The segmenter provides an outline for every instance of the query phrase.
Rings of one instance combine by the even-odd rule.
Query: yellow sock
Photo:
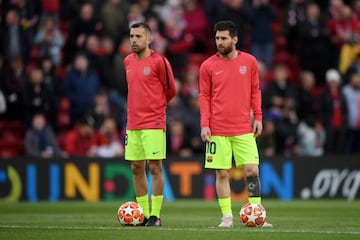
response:
[[[231,197],[226,197],[228,198],[219,198],[218,200],[221,211],[223,216],[232,216],[231,201]]]
[[[143,209],[144,215],[147,219],[148,218],[150,217],[150,211],[149,204],[148,195],[143,195],[145,196],[136,197],[137,202],[141,207]]]
[[[249,197],[248,199],[249,203],[256,203],[261,204],[261,197]]]
[[[156,196],[152,195],[151,199],[152,201],[151,216],[155,216],[159,218],[160,218],[160,213],[162,206],[163,199],[163,195],[158,195]]]

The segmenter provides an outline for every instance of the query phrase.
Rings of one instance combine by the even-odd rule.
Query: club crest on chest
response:
[[[151,68],[149,67],[144,67],[143,73],[145,74],[143,75],[149,75],[151,71]]]
[[[246,74],[247,72],[247,66],[240,66],[239,70],[240,74]]]

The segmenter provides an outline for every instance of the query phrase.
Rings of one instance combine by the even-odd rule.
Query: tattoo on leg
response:
[[[249,176],[251,177],[247,177],[247,188],[249,197],[260,197],[260,195],[261,189],[259,176]]]

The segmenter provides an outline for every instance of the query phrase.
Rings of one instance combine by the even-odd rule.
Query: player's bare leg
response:
[[[258,165],[254,164],[248,164],[244,166],[244,170],[247,180],[247,187],[249,199],[247,200],[251,203],[257,203],[261,204],[261,188],[259,176],[259,169]],[[265,222],[262,227],[272,227],[272,224]]]
[[[152,176],[152,194],[155,195],[161,195],[163,194],[164,186],[164,180],[162,172],[162,161],[160,160],[152,160],[148,162],[149,168],[149,169]]]
[[[230,174],[229,170],[225,170],[221,169],[223,170],[216,170],[216,190],[218,198],[219,203],[223,217],[222,216],[221,223],[217,226],[223,228],[228,228],[233,226],[233,219],[231,205],[231,199],[230,194],[231,196],[230,183]]]
[[[145,160],[143,161],[132,161],[131,164],[131,168],[133,175],[133,179],[137,202],[139,203],[142,208],[144,212],[145,219],[142,225],[144,226],[148,220],[150,216],[150,210],[148,196],[148,185],[146,173],[146,162]]]
[[[152,176],[152,205],[151,212],[149,220],[146,226],[161,226],[160,216],[160,212],[162,207],[163,197],[164,184],[164,180],[162,172],[162,161],[160,160],[150,160],[149,162],[148,160],[149,169]]]
[[[142,196],[147,194],[148,192],[148,186],[145,168],[145,161],[132,161],[131,164],[131,168],[133,175],[133,179],[135,190],[136,196]]]

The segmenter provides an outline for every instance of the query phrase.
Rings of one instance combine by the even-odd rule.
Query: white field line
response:
[[[104,227],[96,226],[92,227],[88,226],[41,226],[19,225],[0,225],[0,229],[37,229],[52,230],[50,229],[59,230],[120,230],[124,229],[129,230],[129,229],[134,230],[159,231],[180,231],[184,232],[186,231],[219,232],[223,231],[232,232],[239,232],[244,231],[248,232],[255,231],[279,233],[303,233],[326,234],[343,234],[360,235],[360,231],[346,231],[334,230],[336,231],[328,230],[302,230],[290,229],[288,230],[284,229],[268,228],[264,229],[258,228],[254,229],[240,228],[222,229],[214,227],[205,227],[201,228],[187,227],[176,228],[172,227],[165,227],[163,226],[159,228],[135,227],[121,227],[123,226],[115,227]]]

